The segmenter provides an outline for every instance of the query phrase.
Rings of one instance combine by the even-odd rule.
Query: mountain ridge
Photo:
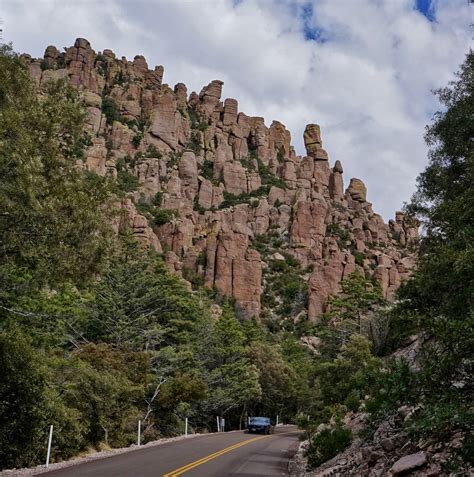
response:
[[[243,317],[318,321],[327,308],[329,298],[338,293],[342,281],[356,270],[380,283],[384,298],[390,299],[415,266],[419,224],[401,212],[387,223],[373,211],[364,182],[353,177],[345,191],[340,160],[330,167],[328,155],[323,148],[320,126],[308,123],[304,132],[305,156],[297,156],[291,142],[291,134],[282,123],[275,121],[267,128],[262,117],[251,117],[238,110],[238,101],[232,98],[221,99],[223,82],[215,79],[198,93],[189,93],[182,82],[172,88],[162,82],[164,70],[161,65],[149,70],[145,57],[138,55],[131,61],[117,58],[111,50],[96,53],[87,40],[79,38],[61,54],[54,46],[47,46],[42,60],[21,55],[38,87],[51,80],[63,79],[82,92],[88,113],[89,145],[79,167],[116,178],[122,186],[121,208],[124,212],[116,229],[131,229],[136,238],[163,254],[168,268],[194,284],[201,284],[235,300],[236,308]]]

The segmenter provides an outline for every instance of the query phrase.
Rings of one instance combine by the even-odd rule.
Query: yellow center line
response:
[[[270,437],[273,437],[268,435],[264,436],[255,437],[228,447],[209,455],[163,475],[163,477],[178,477],[186,472],[195,468],[226,453],[248,444],[255,441]],[[279,436],[287,434],[292,434],[294,431],[290,432],[276,434]]]

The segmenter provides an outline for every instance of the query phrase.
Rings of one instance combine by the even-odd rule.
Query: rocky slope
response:
[[[87,106],[90,144],[80,166],[101,175],[112,175],[121,183],[135,184],[122,199],[122,227],[131,227],[136,237],[163,253],[168,267],[193,283],[200,283],[234,299],[241,316],[316,320],[326,309],[328,298],[338,292],[339,282],[356,269],[379,280],[385,296],[390,299],[414,266],[414,253],[418,236],[417,224],[409,221],[400,211],[387,225],[367,200],[366,187],[360,179],[352,178],[344,191],[342,164],[337,160],[332,167],[324,150],[319,125],[308,124],[304,133],[306,156],[297,156],[291,142],[291,135],[284,125],[275,120],[268,128],[262,117],[251,117],[239,111],[237,100],[229,98],[222,100],[223,81],[214,80],[199,92],[188,93],[185,84],[179,83],[172,88],[163,83],[163,66],[150,69],[143,55],[130,60],[120,59],[110,50],[96,53],[86,39],[77,39],[72,47],[60,52],[53,46],[47,47],[42,60],[23,55],[38,86],[54,79],[64,78],[82,93]]]

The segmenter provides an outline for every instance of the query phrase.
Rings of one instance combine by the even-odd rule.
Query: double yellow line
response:
[[[205,463],[218,457],[226,453],[248,444],[255,441],[266,438],[271,436],[262,436],[258,437],[252,438],[221,450],[207,456],[201,459],[174,470],[169,473],[163,475],[163,477],[177,477],[190,470]]]

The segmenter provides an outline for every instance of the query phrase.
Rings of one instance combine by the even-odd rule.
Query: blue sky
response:
[[[424,15],[429,21],[434,21],[435,19],[435,11],[434,6],[432,0],[416,0],[415,7],[418,11]]]
[[[114,0],[62,1],[0,0],[4,41],[12,41],[16,50],[41,57],[47,45],[52,44],[60,48],[71,45],[76,37],[86,37],[97,52],[109,47],[119,56],[133,57],[143,53],[151,67],[160,64],[165,68],[164,81],[172,85],[184,81],[189,92],[200,89],[214,79],[224,80],[224,96],[239,100],[239,110],[251,115],[264,116],[268,125],[276,118],[290,129],[297,153],[304,154],[302,133],[307,123],[314,122],[321,125],[323,142],[332,164],[337,159],[343,163],[345,184],[353,177],[360,177],[368,185],[368,197],[375,209],[388,220],[414,192],[416,177],[427,164],[427,150],[423,140],[424,128],[439,105],[430,91],[446,84],[463,59],[470,45],[470,11],[466,0]]]

